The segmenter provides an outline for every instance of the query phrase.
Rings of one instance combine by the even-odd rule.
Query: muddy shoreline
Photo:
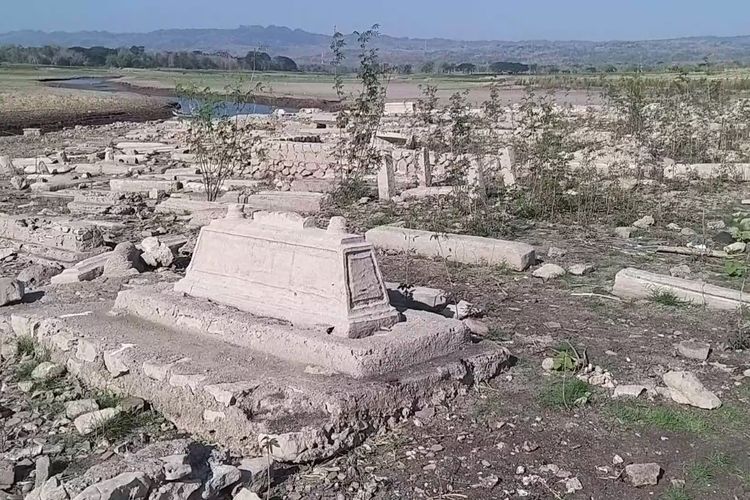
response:
[[[176,103],[174,88],[170,89],[140,86],[118,81],[117,77],[97,77],[107,83],[103,88],[86,88],[69,84],[77,78],[58,78],[40,79],[39,82],[45,86],[52,88],[105,92],[114,95],[121,93],[131,94],[131,99],[122,99],[121,104],[105,110],[62,110],[12,111],[0,112],[0,136],[23,134],[23,128],[39,128],[45,133],[79,125],[104,125],[117,122],[142,122],[172,118]],[[319,108],[325,111],[337,111],[341,106],[339,102],[322,99],[287,96],[258,95],[255,100],[256,104],[288,109],[311,108]],[[132,94],[142,96],[144,100],[132,99]]]

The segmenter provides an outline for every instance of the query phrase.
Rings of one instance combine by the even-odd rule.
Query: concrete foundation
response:
[[[409,229],[395,226],[380,226],[369,230],[366,234],[366,239],[378,248],[403,252],[414,252],[418,255],[426,257],[439,257],[466,264],[506,265],[517,271],[523,271],[536,261],[534,247],[524,243],[473,236],[441,233]]]
[[[0,241],[4,242],[5,246],[13,246],[26,253],[46,259],[58,261],[65,263],[74,263],[106,251],[100,231],[89,224],[81,222],[75,222],[61,218],[53,218],[49,219],[17,216],[0,217]]]
[[[261,339],[252,340],[254,333],[237,336],[235,331],[215,332],[209,320],[201,331],[185,328],[168,328],[127,315],[109,315],[110,302],[100,300],[95,302],[36,307],[32,316],[27,305],[8,306],[0,318],[0,330],[5,335],[32,335],[49,348],[54,361],[65,364],[70,372],[89,386],[144,398],[181,429],[220,443],[242,455],[260,455],[263,450],[259,440],[268,434],[280,443],[273,451],[274,459],[290,462],[305,462],[325,459],[359,444],[363,439],[429,405],[433,405],[464,391],[473,384],[487,381],[507,366],[508,352],[493,343],[464,343],[448,355],[422,363],[410,360],[406,369],[385,375],[359,379],[344,375],[334,375],[319,366],[289,362],[251,348],[245,342],[260,345]],[[200,321],[201,310],[185,309],[195,323]],[[233,325],[250,328],[246,319]],[[362,349],[363,363],[370,355]],[[173,314],[165,308],[160,314]]]

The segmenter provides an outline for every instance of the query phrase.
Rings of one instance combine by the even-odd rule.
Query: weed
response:
[[[648,300],[654,303],[669,307],[685,307],[691,303],[680,298],[676,293],[668,289],[654,288],[649,292]]]
[[[22,358],[28,356],[34,356],[36,350],[38,346],[37,341],[32,337],[27,335],[23,335],[16,338],[16,357]]]
[[[702,435],[708,433],[712,428],[711,423],[700,413],[687,409],[656,406],[633,402],[626,403],[615,403],[609,406],[609,410],[617,420],[625,424],[634,424],[639,426],[650,427],[666,431],[677,432],[683,432]]]
[[[660,498],[660,500],[693,500],[684,489],[684,488],[676,486],[671,486]]]
[[[95,429],[92,434],[97,440],[106,439],[112,442],[119,440],[139,430],[142,430],[149,434],[154,434],[158,432],[161,424],[165,421],[161,415],[153,411],[148,411],[140,413],[121,412],[113,418],[109,420],[101,422]]]
[[[705,462],[698,462],[690,465],[687,469],[687,474],[690,479],[692,485],[699,488],[705,488],[711,485],[715,478],[715,470],[711,465]]]
[[[556,371],[566,372],[576,372],[588,364],[586,351],[581,356],[569,341],[567,342],[555,350],[553,359],[554,363],[552,369]]]
[[[736,261],[730,260],[724,263],[723,271],[725,275],[731,278],[744,278],[747,273],[747,267],[742,263]]]
[[[38,366],[39,362],[33,359],[26,361],[22,362],[17,365],[14,372],[14,380],[18,381],[22,381],[29,380],[34,369]]]
[[[118,406],[122,400],[121,396],[110,391],[99,391],[95,393],[94,398],[98,405],[100,409],[110,408],[114,408]]]
[[[575,406],[582,406],[589,402],[592,392],[592,388],[588,383],[576,378],[564,377],[555,380],[547,384],[540,392],[538,396],[542,405],[548,407],[569,409]]]
[[[340,208],[344,208],[353,204],[362,198],[370,196],[372,193],[370,188],[366,182],[360,177],[355,176],[342,180],[336,188],[331,194],[331,200],[334,206]]]

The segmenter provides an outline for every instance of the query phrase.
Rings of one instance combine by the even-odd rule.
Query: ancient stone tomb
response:
[[[252,220],[242,218],[237,208],[234,216],[214,221],[202,229],[186,277],[176,284],[175,290],[195,297],[206,298],[256,315],[283,319],[304,327],[325,326],[334,335],[353,338],[364,337],[383,327],[388,327],[398,322],[398,314],[391,306],[372,247],[362,236],[347,234],[345,220],[334,217],[326,230],[315,228],[313,218],[304,218],[296,214],[256,212]]]

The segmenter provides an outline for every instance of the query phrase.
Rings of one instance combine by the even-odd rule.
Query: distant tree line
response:
[[[143,46],[114,49],[96,46],[91,48],[77,47],[64,48],[55,46],[33,47],[9,46],[0,46],[0,63],[26,64],[66,66],[114,67],[127,68],[167,68],[200,69],[279,71],[299,71],[297,64],[292,58],[284,56],[272,56],[260,50],[248,52],[245,56],[237,57],[225,52],[207,53],[200,51],[158,52],[147,52]]]

